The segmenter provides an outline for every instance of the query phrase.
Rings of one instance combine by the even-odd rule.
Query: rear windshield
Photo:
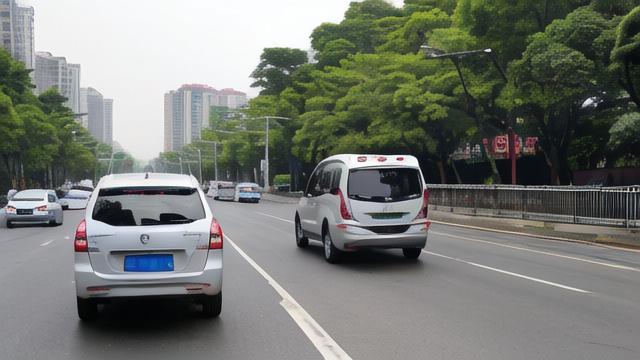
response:
[[[93,219],[114,226],[167,225],[188,223],[205,218],[205,212],[197,190],[192,188],[117,188],[113,189],[104,189],[100,190],[92,215]]]
[[[33,190],[25,190],[27,191],[22,191],[15,194],[13,198],[10,200],[15,201],[43,201],[44,199],[45,194],[41,191]]]
[[[412,168],[389,168],[387,169],[355,169],[350,171],[348,182],[348,197],[355,200],[377,202],[394,202],[420,198],[422,195],[422,186],[419,170]]]

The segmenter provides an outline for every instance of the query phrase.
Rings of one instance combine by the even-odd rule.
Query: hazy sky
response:
[[[22,4],[32,5],[35,9],[35,51],[48,51],[57,56],[65,56],[68,62],[82,64],[82,87],[96,87],[105,97],[114,99],[114,139],[139,159],[152,159],[163,149],[163,93],[187,83],[205,83],[217,88],[233,87],[254,97],[259,90],[248,87],[252,82],[249,75],[258,63],[263,47],[294,47],[307,50],[310,46],[309,35],[314,28],[324,22],[340,22],[351,0],[73,0],[17,0]],[[403,0],[392,0],[399,7]]]

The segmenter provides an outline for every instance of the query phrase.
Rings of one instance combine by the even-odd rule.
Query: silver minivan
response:
[[[90,198],[84,218],[78,226],[75,236],[75,282],[79,317],[84,320],[91,320],[97,316],[97,304],[116,298],[167,296],[188,297],[203,305],[203,314],[208,317],[219,316],[222,304],[223,234],[220,225],[214,217],[194,176],[170,174],[143,173],[111,175],[103,177]]]
[[[332,156],[320,162],[312,174],[304,194],[297,207],[295,218],[295,230],[296,242],[299,247],[306,247],[311,239],[323,241],[325,259],[332,264],[338,262],[343,251],[353,251],[363,248],[401,248],[408,259],[417,259],[425,246],[430,223],[427,219],[429,193],[417,159],[407,155],[357,155],[348,154]]]

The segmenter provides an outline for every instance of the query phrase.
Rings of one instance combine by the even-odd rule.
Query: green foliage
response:
[[[629,157],[630,151],[636,151],[632,140],[616,141],[609,139],[609,131],[620,114],[629,113],[629,98],[640,105],[637,95],[640,64],[638,51],[640,20],[639,0],[541,0],[406,0],[401,10],[381,0],[353,2],[341,22],[320,24],[311,34],[312,47],[317,51],[315,64],[302,64],[287,74],[285,83],[251,101],[250,116],[278,115],[293,118],[272,129],[270,148],[276,159],[274,172],[286,173],[289,169],[288,155],[293,154],[308,168],[324,157],[338,153],[407,153],[416,155],[423,165],[435,166],[443,182],[448,181],[446,167],[454,150],[467,142],[477,143],[483,138],[506,132],[510,119],[519,118],[528,135],[538,136],[553,182],[570,183],[573,169],[592,167],[603,160]],[[492,48],[495,59],[485,53],[458,59],[459,70],[465,80],[466,89],[462,86],[458,72],[451,59],[427,60],[418,50],[425,44],[448,53]],[[234,135],[228,146],[239,154],[243,141],[260,141],[250,137],[241,138]],[[508,82],[504,81],[493,61],[507,69]],[[499,181],[496,169],[490,181]]]
[[[612,151],[621,154],[628,154],[637,158],[640,157],[640,113],[635,112],[626,114],[620,117],[617,122],[613,125],[609,131],[610,135],[609,146]]]
[[[274,179],[273,184],[277,186],[280,185],[287,185],[291,184],[291,178],[290,174],[277,174],[279,175],[275,175]]]
[[[289,48],[265,48],[261,56],[261,62],[250,76],[256,80],[251,87],[259,87],[263,88],[260,94],[267,95],[271,95],[278,94],[288,86],[291,74],[301,65],[307,63],[307,53],[301,50]]]

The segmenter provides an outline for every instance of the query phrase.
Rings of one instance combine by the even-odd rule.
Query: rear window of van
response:
[[[394,202],[403,201],[420,198],[422,195],[422,184],[419,170],[414,168],[385,168],[381,169],[354,169],[350,170],[348,182],[348,197],[355,200],[377,202]]]

